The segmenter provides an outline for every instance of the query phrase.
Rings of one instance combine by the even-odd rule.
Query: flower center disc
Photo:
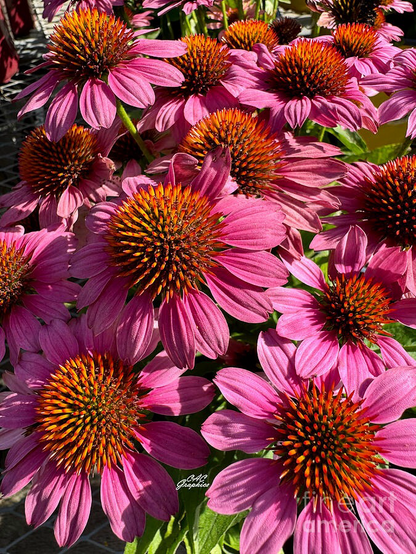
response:
[[[299,39],[296,43],[286,48],[275,63],[274,69],[270,72],[269,81],[269,86],[272,91],[282,92],[291,97],[298,98],[306,97],[313,98],[318,95],[323,97],[338,96],[343,94],[349,79],[347,65],[339,52],[332,46],[303,39]]]
[[[126,59],[134,37],[133,31],[129,30],[125,23],[120,19],[95,9],[79,9],[71,12],[67,12],[56,27],[50,39],[48,59],[53,65],[54,69],[58,70],[63,78],[82,84],[90,78],[101,78],[107,75],[108,71],[118,65],[122,60]]]
[[[119,360],[114,361],[110,354],[93,354],[80,355],[68,360],[53,373],[46,384],[39,392],[38,405],[36,409],[38,423],[35,430],[41,434],[40,441],[58,465],[67,470],[90,473],[95,467],[100,474],[105,466],[121,463],[121,458],[126,449],[134,449],[132,441],[134,437],[132,429],[142,423],[145,416],[138,408],[138,396],[139,390],[134,373]]]
[[[222,41],[226,43],[231,49],[241,49],[251,51],[256,43],[262,43],[271,51],[277,46],[279,45],[279,38],[272,28],[262,21],[250,20],[238,21],[229,26],[222,37]]]
[[[343,388],[334,396],[333,391],[318,390],[314,383],[309,389],[305,388],[296,399],[287,398],[288,407],[283,407],[275,416],[279,423],[277,429],[281,436],[276,452],[283,464],[282,481],[294,484],[298,499],[306,493],[310,498],[321,498],[330,509],[333,501],[344,503],[349,498],[359,498],[371,487],[371,479],[377,472],[377,465],[383,460],[378,456],[379,450],[375,444],[375,434],[381,426],[372,424],[364,417],[359,403],[352,402],[350,398],[343,398]]]
[[[332,0],[330,10],[334,17],[336,24],[338,25],[346,23],[365,23],[369,25],[374,26],[378,17],[377,9],[380,3],[379,0]]]
[[[293,18],[287,17],[279,17],[272,21],[270,25],[274,32],[277,36],[280,45],[288,44],[298,36],[302,28],[301,24]]]
[[[377,33],[373,27],[362,23],[355,23],[351,24],[347,24],[339,25],[334,33],[334,47],[346,58],[353,57],[364,58],[368,57],[372,54],[377,38]]]
[[[19,170],[21,178],[31,187],[34,192],[41,196],[53,195],[59,197],[69,185],[77,186],[80,180],[87,177],[98,154],[98,147],[96,137],[87,129],[81,126],[73,125],[59,142],[52,142],[48,140],[43,126],[34,129],[26,139],[22,145],[19,157]]]
[[[186,97],[196,94],[206,94],[210,88],[214,87],[226,75],[227,71],[231,66],[229,59],[230,52],[228,47],[215,39],[201,35],[191,35],[180,39],[188,45],[188,49],[187,53],[179,57],[164,60],[180,70],[183,74],[185,79],[181,86],[176,92]]]
[[[351,339],[354,343],[361,342],[366,339],[375,344],[377,334],[387,334],[382,328],[384,324],[393,323],[387,317],[391,310],[390,308],[391,300],[387,291],[381,284],[373,282],[372,278],[366,279],[364,274],[357,274],[350,277],[340,273],[329,286],[320,301],[321,309],[326,315],[327,319],[326,329],[336,331],[342,344]]]
[[[16,249],[14,244],[7,246],[5,241],[0,241],[0,319],[9,312],[12,307],[19,299],[22,294],[27,288],[29,277],[29,257],[24,256],[24,248]]]
[[[195,157],[202,163],[207,153],[218,146],[229,147],[232,162],[231,175],[239,186],[239,192],[249,196],[262,196],[264,191],[275,189],[271,183],[276,177],[276,172],[281,165],[282,149],[276,138],[270,131],[265,123],[259,122],[257,118],[236,108],[218,111],[206,117],[192,128],[179,146],[179,150]]]
[[[149,186],[148,190],[141,189],[131,197],[125,200],[109,222],[107,235],[108,249],[113,265],[117,267],[119,276],[128,276],[131,280],[130,286],[138,286],[136,294],[140,294],[147,290],[153,298],[161,293],[168,300],[176,293],[181,294],[197,288],[199,283],[204,283],[203,275],[217,265],[214,259],[219,250],[225,247],[220,238],[223,224],[218,221],[219,214],[211,215],[212,206],[208,199],[190,188],[180,185],[160,184],[155,187]]]
[[[399,245],[404,248],[416,245],[416,155],[412,156],[406,156],[389,162],[380,168],[379,172],[374,175],[374,180],[367,179],[363,187],[363,197],[361,201],[363,213],[363,218],[370,222],[372,227],[381,237],[390,239],[395,245]]]

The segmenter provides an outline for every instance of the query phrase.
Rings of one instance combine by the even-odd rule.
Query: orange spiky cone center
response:
[[[24,248],[18,248],[12,243],[9,247],[4,240],[0,240],[0,319],[9,313],[10,309],[17,303],[24,292],[28,292],[28,286],[30,278],[30,268],[29,263],[30,257],[25,255]]]
[[[367,24],[359,23],[353,23],[351,24],[347,24],[339,25],[333,35],[335,48],[346,58],[352,57],[365,58],[369,57],[373,53],[377,38],[377,33],[375,29]]]
[[[252,20],[244,20],[242,21],[238,21],[229,26],[222,37],[222,41],[228,45],[230,49],[241,49],[251,51],[254,45],[258,43],[264,44],[271,52],[280,43],[277,35],[272,28],[262,21]]]

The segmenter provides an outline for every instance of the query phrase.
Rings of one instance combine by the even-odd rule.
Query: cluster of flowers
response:
[[[41,66],[44,75],[20,93],[18,99],[29,96],[19,116],[50,103],[44,124],[27,135],[19,155],[20,183],[0,201],[0,361],[8,353],[15,372],[3,375],[10,392],[2,393],[0,408],[0,449],[9,449],[1,492],[8,497],[32,482],[26,501],[26,521],[38,527],[59,507],[54,532],[59,546],[74,544],[85,529],[92,503],[90,476],[101,475],[101,503],[116,536],[129,542],[144,532],[146,514],[167,522],[180,508],[173,477],[158,462],[184,470],[206,466],[211,449],[269,454],[239,460],[220,471],[207,492],[209,508],[223,515],[251,510],[242,527],[240,546],[242,554],[276,554],[294,532],[294,553],[373,552],[368,536],[383,553],[416,551],[416,523],[411,507],[416,501],[416,477],[388,464],[416,468],[416,419],[400,419],[406,409],[416,407],[416,362],[388,330],[391,323],[416,329],[416,155],[402,155],[381,166],[365,161],[344,163],[341,150],[328,139],[333,128],[377,131],[379,125],[409,115],[407,137],[416,137],[416,51],[392,45],[402,32],[385,21],[385,10],[412,11],[409,1],[324,0],[310,3],[329,33],[315,38],[299,37],[300,24],[284,17],[269,24],[260,4],[239,4],[238,11],[212,0],[145,0],[143,12],[120,0],[74,1],[55,28]],[[196,356],[230,366],[238,359],[238,343],[229,336],[237,322],[258,335],[258,368],[221,368],[213,380],[192,374]],[[145,39],[151,20],[179,6],[183,35],[179,40]],[[175,422],[174,417],[209,409],[217,393],[214,383],[233,409],[212,410],[199,432]],[[312,250],[331,252],[323,269],[304,253],[302,240],[313,234]],[[65,2],[45,0],[45,17],[52,18]],[[376,109],[370,98],[382,90],[390,96]],[[274,310],[279,314],[276,328],[271,327]]]

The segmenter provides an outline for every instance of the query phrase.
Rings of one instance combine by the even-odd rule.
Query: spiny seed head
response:
[[[270,25],[274,32],[277,36],[280,45],[288,44],[298,36],[302,28],[302,27],[298,21],[292,18],[286,17],[280,17],[273,20]]]
[[[336,331],[342,344],[349,341],[360,344],[366,339],[372,343],[376,343],[378,334],[389,334],[383,330],[383,325],[393,321],[387,317],[391,310],[391,299],[389,293],[382,284],[376,282],[371,278],[366,278],[364,274],[360,273],[349,276],[339,273],[334,280],[330,282],[320,301],[321,310],[325,313],[327,320],[326,329]]]
[[[138,407],[140,390],[137,384],[137,379],[129,366],[125,366],[120,360],[114,360],[110,353],[100,354],[95,352],[90,354],[81,354],[68,360],[53,373],[45,385],[39,392],[34,431],[40,434],[40,443],[57,465],[67,471],[90,473],[96,469],[98,473],[102,472],[105,466],[120,465],[122,457],[127,449],[134,449],[134,438],[133,429],[144,423],[145,416]]]
[[[332,388],[327,392],[323,386],[321,391],[313,384],[305,387],[295,398],[287,397],[287,402],[279,408],[275,416],[278,423],[276,429],[281,436],[274,454],[279,456],[283,466],[282,481],[293,485],[298,499],[307,493],[316,502],[320,497],[331,510],[333,501],[344,504],[350,498],[359,499],[371,488],[371,480],[379,471],[377,467],[382,461],[375,436],[380,427],[370,422],[361,406],[361,402],[352,402],[351,397],[345,397],[345,390],[341,387],[335,396]]]
[[[229,47],[213,38],[207,37],[203,35],[190,35],[180,39],[187,44],[188,50],[185,55],[175,58],[166,59],[165,61],[180,70],[184,76],[184,81],[180,88],[175,91],[177,95],[188,97],[194,94],[205,94],[221,80],[226,74],[231,65]]]
[[[23,142],[19,156],[19,170],[21,178],[30,186],[34,193],[44,197],[51,195],[58,197],[71,185],[76,187],[82,179],[87,178],[98,155],[99,151],[96,137],[90,130],[74,124],[59,142],[51,142],[47,137],[43,126],[34,129]]]
[[[61,78],[82,84],[91,78],[105,78],[110,70],[129,57],[129,52],[134,38],[134,34],[121,19],[115,17],[99,11],[95,8],[85,8],[66,13],[54,30],[50,38],[48,60],[52,63],[53,69],[59,72]]]
[[[345,58],[353,57],[366,58],[372,54],[378,37],[377,31],[372,27],[363,23],[340,24],[333,34],[334,39],[333,43],[335,47],[341,54]]]
[[[272,28],[262,21],[252,20],[244,20],[242,21],[238,21],[229,26],[222,37],[222,41],[228,45],[230,49],[241,49],[249,51],[252,51],[254,45],[258,43],[264,44],[272,52],[279,44],[279,40],[277,35]]]
[[[407,248],[416,245],[416,155],[404,157],[391,161],[380,167],[379,171],[374,173],[373,179],[366,179],[362,185],[360,203],[362,212],[362,219],[371,223],[372,229],[383,239],[388,239],[392,244]]]
[[[268,82],[270,90],[285,93],[290,97],[299,98],[305,97],[313,98],[318,95],[324,97],[341,96],[344,92],[349,79],[347,66],[342,56],[333,46],[306,39],[299,39],[296,43],[286,48],[276,61],[274,69],[270,71]]]
[[[143,155],[137,143],[132,136],[130,132],[126,132],[125,133],[126,129],[123,124],[120,127],[119,133],[124,133],[117,140],[114,144],[110,152],[109,157],[112,161],[124,163],[133,160],[139,161],[138,160],[142,159]],[[138,120],[136,119],[132,119],[134,126],[137,126]]]
[[[259,121],[257,117],[236,108],[219,110],[211,114],[203,119],[192,128],[179,146],[179,150],[190,154],[197,158],[201,164],[209,151],[214,150],[217,146],[228,147],[230,152],[232,162],[231,175],[239,186],[238,192],[242,193],[248,196],[263,196],[263,193],[274,188],[272,182],[277,176],[277,171],[282,165],[281,158],[283,153],[281,145],[265,123]]]
[[[333,14],[336,24],[338,25],[346,23],[363,23],[374,26],[378,17],[379,17],[377,9],[381,1],[377,0],[332,0],[331,5],[331,13]]]
[[[4,240],[0,240],[0,320],[9,313],[12,307],[17,303],[24,292],[28,292],[28,283],[30,279],[30,264],[29,266],[30,256],[25,255],[23,247],[18,248],[12,243],[9,247]]]
[[[223,224],[219,221],[220,214],[211,215],[212,205],[206,197],[188,187],[170,184],[149,186],[147,190],[141,189],[122,203],[110,220],[106,237],[112,265],[118,268],[118,275],[130,278],[130,287],[137,286],[136,295],[148,291],[153,299],[160,294],[168,301],[175,294],[184,295],[191,289],[197,289],[200,283],[204,283],[204,275],[217,265],[215,255],[226,246],[220,241]]]

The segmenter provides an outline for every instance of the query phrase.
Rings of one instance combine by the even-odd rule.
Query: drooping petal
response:
[[[39,335],[39,339],[42,349],[48,360],[56,364],[61,364],[74,357],[79,353],[79,347],[77,341],[66,324],[60,320],[55,320],[49,325],[43,326]]]
[[[338,272],[348,275],[359,272],[364,267],[366,260],[366,253],[368,240],[366,235],[359,226],[351,226],[348,232],[341,240],[336,247],[334,253],[334,264]]]
[[[320,375],[326,374],[335,364],[338,358],[339,348],[338,340],[335,332],[322,331],[302,341],[296,352],[296,368],[298,375],[305,379]]]
[[[117,330],[117,349],[120,356],[130,364],[134,364],[141,359],[146,352],[151,340],[153,331],[154,315],[153,305],[149,296],[146,293],[139,296],[133,297],[127,305],[121,312]]]
[[[382,449],[382,456],[390,462],[400,466],[413,468],[416,467],[416,419],[406,419],[393,422],[383,428],[377,432],[377,446]]]
[[[59,546],[70,546],[74,544],[81,535],[87,523],[90,513],[92,502],[91,488],[88,475],[84,473],[72,474],[68,481],[65,491],[62,498],[57,518],[54,527],[54,533]]]
[[[77,112],[78,104],[77,87],[72,83],[68,83],[57,93],[48,110],[45,121],[45,130],[47,138],[52,141],[55,142],[59,141],[71,127],[75,120]]]
[[[353,400],[357,401],[364,396],[365,391],[369,383],[378,375],[384,372],[384,365],[381,359],[375,352],[364,346],[360,348],[349,340],[340,350],[338,361],[339,363],[338,368],[341,379],[348,394],[353,393]]]
[[[322,502],[318,502],[318,506],[315,512],[313,501],[310,501],[300,514],[296,526],[294,537],[294,553],[299,554],[346,554],[341,551],[341,547],[336,528],[333,520],[333,516]]]
[[[85,121],[94,129],[106,128],[110,128],[116,116],[116,101],[113,93],[109,86],[103,81],[97,78],[90,78],[85,84],[80,95],[80,108],[81,114]]]
[[[63,495],[68,483],[68,475],[64,471],[57,468],[55,462],[48,462],[35,477],[31,488],[26,498],[25,505],[25,513],[27,523],[36,527],[44,523],[52,514],[58,505]]]
[[[168,302],[164,301],[159,312],[159,329],[162,343],[169,356],[177,367],[191,369],[194,367],[196,346],[195,343],[195,336],[191,318],[185,305],[180,297],[174,296]]]

